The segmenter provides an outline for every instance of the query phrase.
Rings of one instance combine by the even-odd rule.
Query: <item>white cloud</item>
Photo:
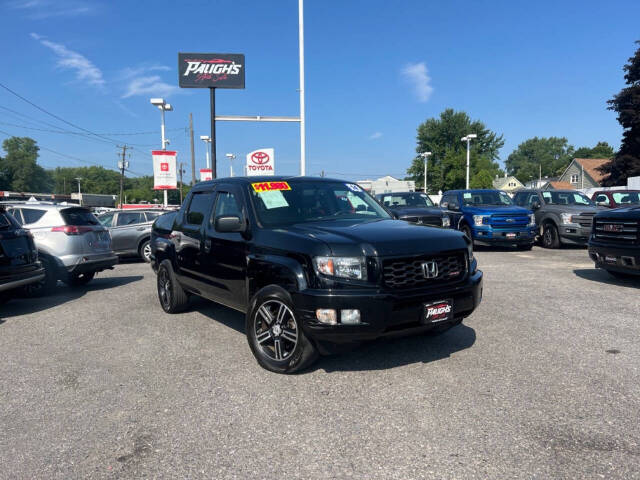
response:
[[[127,67],[121,70],[120,74],[120,78],[125,79],[129,79],[133,77],[137,77],[144,73],[154,71],[170,71],[172,68],[164,65],[159,65],[153,64],[149,65],[143,64],[136,67]]]
[[[137,77],[130,80],[124,93],[121,98],[127,98],[138,95],[144,95],[166,97],[180,90],[178,86],[169,84],[163,81],[160,76],[153,75],[149,76]]]
[[[90,84],[97,87],[103,87],[105,83],[102,72],[99,68],[94,65],[91,61],[81,54],[71,50],[61,44],[50,41],[35,33],[31,33],[31,37],[38,41],[43,45],[53,51],[58,58],[56,65],[61,68],[71,70],[75,72],[76,79]]]
[[[69,17],[95,14],[100,8],[97,4],[90,2],[79,0],[14,0],[6,4],[9,8],[24,11],[30,19],[38,20],[56,17]]]
[[[369,136],[369,139],[372,140],[378,139],[382,137],[383,136],[382,132],[378,132],[380,131],[376,132],[375,132]]]
[[[420,102],[427,102],[433,92],[433,88],[430,83],[431,82],[425,62],[420,62],[418,63],[406,65],[401,72],[404,79],[410,84],[411,84],[417,97]]]

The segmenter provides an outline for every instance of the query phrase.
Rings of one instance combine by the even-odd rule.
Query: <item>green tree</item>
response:
[[[438,118],[430,118],[420,125],[417,130],[417,144],[416,151],[418,155],[414,158],[410,167],[407,171],[408,177],[416,182],[416,187],[422,188],[424,184],[424,159],[418,154],[429,151],[433,153],[428,161],[428,188],[430,192],[459,188],[464,188],[466,179],[466,142],[462,142],[461,138],[471,133],[475,133],[478,137],[471,142],[470,176],[474,177],[479,172],[484,170],[492,177],[503,174],[497,161],[499,149],[504,145],[503,136],[491,131],[481,122],[477,120],[471,120],[467,113],[461,111],[457,112],[452,109],[445,109]]]
[[[626,73],[624,77],[627,85],[612,99],[608,101],[609,109],[617,112],[617,119],[623,128],[623,136],[620,149],[611,161],[601,167],[601,172],[607,175],[602,183],[606,186],[626,185],[628,177],[640,176],[640,48],[638,48],[633,57],[629,58],[628,62],[623,68]],[[640,40],[635,43],[640,45]]]
[[[493,177],[489,171],[485,170],[479,170],[470,180],[470,188],[484,189],[487,188],[493,188]]]
[[[10,137],[3,142],[2,146],[6,153],[6,156],[0,160],[0,185],[5,189],[22,192],[45,192],[50,191],[51,183],[51,179],[48,173],[40,166],[37,163],[39,147],[37,146],[36,141],[28,137]]]
[[[574,157],[574,147],[568,144],[568,140],[563,137],[534,137],[523,142],[510,154],[505,163],[508,173],[514,176],[524,183],[532,179],[537,179],[541,173],[542,177],[559,175]]]
[[[602,141],[597,143],[595,147],[591,148],[587,147],[581,147],[575,150],[574,154],[574,158],[612,158],[615,153],[613,148],[606,142]]]

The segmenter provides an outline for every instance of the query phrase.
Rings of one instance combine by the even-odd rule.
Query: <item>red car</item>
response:
[[[618,208],[628,206],[635,204],[640,204],[640,190],[613,190],[609,191],[597,191],[592,196],[592,200],[598,204],[596,205],[612,208]]]

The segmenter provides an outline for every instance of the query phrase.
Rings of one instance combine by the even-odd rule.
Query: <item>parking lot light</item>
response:
[[[469,134],[467,135],[461,139],[462,142],[466,141],[467,143],[467,149],[466,170],[466,189],[469,189],[469,182],[470,160],[470,141],[473,139],[477,138],[477,134]]]

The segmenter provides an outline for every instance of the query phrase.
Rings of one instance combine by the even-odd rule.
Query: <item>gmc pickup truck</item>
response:
[[[388,335],[430,331],[441,332],[461,323],[479,305],[482,295],[482,273],[477,267],[470,242],[461,232],[415,225],[392,219],[388,212],[356,184],[337,180],[303,177],[235,177],[199,183],[190,192],[169,228],[166,224],[156,237],[162,239],[162,249],[152,242],[152,265],[157,271],[157,291],[161,307],[168,313],[176,313],[187,307],[189,295],[198,295],[245,313],[245,329],[250,349],[261,366],[274,372],[291,373],[307,367],[321,354],[328,354],[362,341]]]

